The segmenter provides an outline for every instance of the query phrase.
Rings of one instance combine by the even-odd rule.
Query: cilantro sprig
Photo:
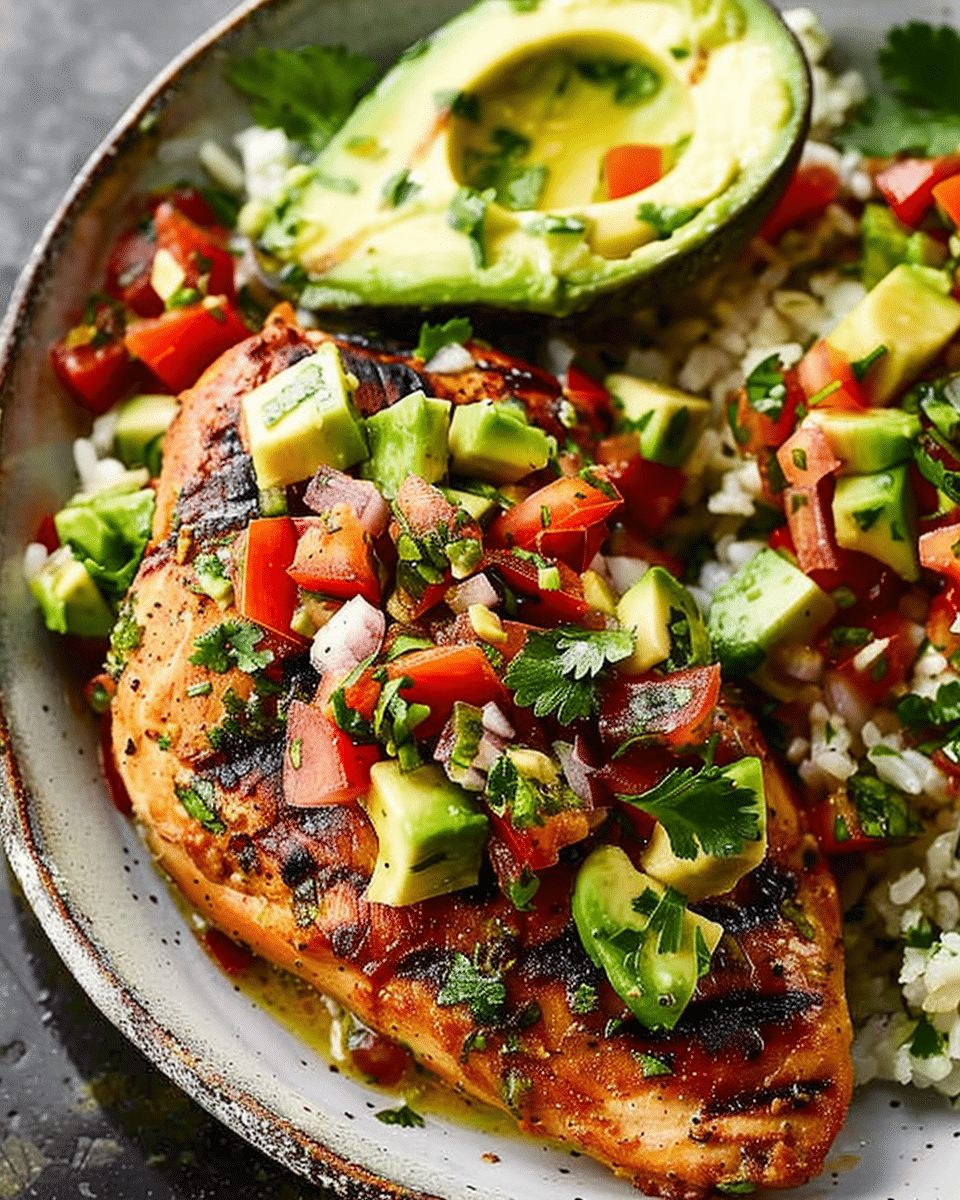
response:
[[[787,396],[787,389],[781,364],[779,354],[773,354],[755,366],[745,380],[745,389],[748,403],[755,412],[766,416],[773,422],[778,421],[782,415]]]
[[[457,952],[454,957],[450,970],[437,996],[437,1003],[442,1006],[451,1006],[462,1003],[466,1003],[476,1024],[483,1026],[499,1025],[503,1020],[507,993],[506,987],[500,975],[483,972],[463,953]]]
[[[590,716],[596,705],[598,680],[607,667],[628,657],[633,652],[633,637],[628,631],[588,630],[575,626],[562,626],[554,630],[530,632],[522,650],[512,659],[505,676],[505,684],[514,691],[514,702],[522,707],[530,707],[538,718],[554,714],[563,725]]]
[[[841,143],[870,155],[887,156],[907,151],[936,155],[954,152],[960,140],[960,35],[953,28],[914,21],[890,30],[877,57],[882,78],[891,90],[871,98],[838,136]]]
[[[427,363],[442,347],[450,344],[467,342],[473,337],[473,328],[468,318],[454,317],[442,324],[434,325],[426,322],[421,326],[418,343],[414,357]]]
[[[258,651],[254,648],[264,638],[263,630],[252,623],[235,621],[229,621],[213,627],[194,639],[194,651],[189,660],[191,664],[206,667],[215,672],[222,674],[234,667],[248,674],[253,674],[261,670],[274,660],[273,652],[269,650]]]
[[[374,74],[374,64],[364,56],[352,52],[342,45],[329,46],[309,46],[297,51],[258,48],[249,57],[232,61],[225,73],[228,82],[248,99],[254,120],[262,126],[282,129],[292,139],[306,143],[316,152],[325,146],[351,113],[361,90]]]
[[[619,799],[641,808],[659,821],[666,831],[673,853],[679,858],[689,860],[696,858],[698,851],[717,857],[729,857],[743,852],[744,841],[755,841],[760,835],[755,796],[751,788],[738,785],[717,766],[708,766],[696,773],[691,767],[673,769],[652,789],[637,795],[618,795]]]

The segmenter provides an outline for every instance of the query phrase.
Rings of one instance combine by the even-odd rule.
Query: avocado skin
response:
[[[567,273],[564,267],[538,269],[527,262],[508,270],[476,270],[465,259],[459,271],[446,270],[416,278],[412,272],[389,273],[389,249],[377,248],[381,270],[369,278],[338,270],[342,260],[335,255],[301,287],[283,289],[284,264],[297,263],[296,251],[260,249],[263,268],[277,278],[278,289],[314,310],[406,307],[440,310],[483,304],[565,318],[592,308],[611,313],[659,299],[665,291],[681,290],[737,252],[754,236],[793,175],[809,125],[811,82],[805,58],[791,32],[782,24],[768,0],[741,0],[737,7],[750,34],[756,33],[776,55],[781,81],[787,85],[793,109],[766,164],[746,168],[747,184],[738,179],[700,206],[698,212],[670,235],[643,245],[625,259],[604,260],[594,255],[590,265]],[[430,54],[395,67],[387,76],[391,96],[400,91],[395,71],[432,68]],[[523,11],[516,11],[517,41],[504,46],[505,52],[530,49],[522,40]],[[481,0],[477,10],[490,6],[488,0]],[[395,236],[402,238],[402,221]],[[303,270],[292,274],[302,280]],[[477,28],[466,26],[474,37]]]

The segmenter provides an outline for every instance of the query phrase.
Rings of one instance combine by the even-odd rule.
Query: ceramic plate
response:
[[[428,1115],[423,1130],[384,1126],[374,1113],[396,1101],[337,1073],[234,986],[206,957],[129,825],[111,807],[98,769],[95,726],[68,675],[64,645],[44,632],[21,576],[21,556],[42,515],[58,508],[75,488],[70,442],[86,429],[49,374],[46,352],[100,274],[104,252],[129,196],[180,179],[204,137],[227,135],[250,120],[221,76],[228,56],[262,45],[289,46],[340,40],[385,62],[461,7],[459,0],[391,0],[389,22],[378,0],[270,0],[240,9],[174,62],[129,111],[79,177],[24,271],[0,337],[2,585],[0,589],[0,673],[5,771],[0,799],[0,833],[13,868],[52,942],[92,999],[161,1069],[225,1123],[289,1167],[345,1197],[434,1196],[449,1200],[578,1200],[625,1200],[636,1192],[587,1159],[519,1137],[499,1135],[440,1115]],[[872,1088],[858,1096],[822,1177],[791,1195],[797,1200],[842,1196],[849,1200],[947,1200],[957,1195],[960,1159],[956,1119],[943,1100],[912,1091]],[[909,16],[935,21],[958,18],[957,6],[913,2],[860,4],[823,1],[822,11],[842,50],[865,62],[884,28]]]

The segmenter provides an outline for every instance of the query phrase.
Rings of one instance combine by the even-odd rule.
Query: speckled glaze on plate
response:
[[[130,195],[179,179],[203,137],[239,129],[248,117],[221,77],[226,57],[261,44],[287,46],[342,40],[385,61],[461,7],[459,0],[394,0],[388,11],[370,0],[272,0],[245,5],[178,58],[132,107],[84,170],[48,227],[21,278],[0,334],[0,530],[2,537],[0,604],[0,737],[4,765],[0,803],[0,833],[10,862],[54,946],[94,1001],[165,1073],[228,1125],[290,1168],[346,1198],[441,1197],[445,1200],[625,1200],[634,1190],[585,1158],[520,1137],[500,1137],[430,1114],[422,1130],[382,1125],[373,1114],[393,1102],[383,1094],[336,1073],[232,985],[202,952],[129,823],[112,810],[98,769],[96,728],[66,670],[72,649],[43,630],[20,572],[21,556],[42,515],[58,507],[74,489],[71,439],[85,431],[80,416],[55,385],[47,364],[46,348],[69,324],[100,270],[105,249]],[[822,1177],[790,1195],[799,1200],[954,1200],[960,1175],[960,1135],[956,1116],[939,1097],[873,1087],[858,1096]],[[957,21],[959,7],[912,0],[908,3],[824,3],[820,9],[844,49],[865,62],[883,29],[908,17]]]

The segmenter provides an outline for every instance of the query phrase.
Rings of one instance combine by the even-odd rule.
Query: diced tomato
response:
[[[42,519],[34,535],[34,542],[41,544],[47,549],[48,553],[52,553],[61,545],[52,514],[46,514]]]
[[[157,249],[166,250],[186,274],[182,287],[196,289],[205,295],[222,295],[231,300],[235,297],[234,274],[234,259],[217,235],[194,223],[168,200],[157,205],[154,215]]]
[[[879,703],[882,698],[901,687],[909,676],[919,648],[916,627],[893,610],[873,615],[848,617],[846,613],[833,624],[844,624],[862,621],[862,627],[873,633],[873,642],[833,651],[835,657],[843,659],[835,669],[837,674],[849,683],[866,702],[872,705]],[[881,651],[860,669],[855,666],[858,653],[881,641],[885,643]],[[820,642],[829,649],[830,641],[829,635],[824,635]]]
[[[913,834],[919,831],[919,825],[913,817],[907,797],[894,792],[882,797],[882,804],[872,803],[862,812],[844,787],[839,787],[808,809],[808,815],[812,829],[823,851],[830,855],[868,852],[888,849],[892,845],[902,844]]]
[[[521,617],[543,627],[550,627],[557,624],[579,623],[591,609],[584,596],[581,578],[563,562],[546,559],[542,560],[550,567],[555,567],[559,576],[559,588],[542,589],[540,585],[540,569],[536,563],[511,551],[501,550],[488,550],[485,555],[485,565],[501,577],[508,588],[519,595],[523,602]]]
[[[123,341],[122,329],[110,317],[110,328],[101,328],[102,306],[97,306],[96,323],[76,327],[51,347],[50,360],[55,374],[64,388],[78,404],[96,415],[104,413],[131,390],[140,377],[141,368],[131,357]]]
[[[960,155],[951,154],[935,158],[906,158],[893,163],[876,175],[875,184],[897,217],[908,226],[916,227],[934,204],[933,192],[936,185],[941,181],[960,172]]]
[[[460,614],[454,621],[436,631],[436,640],[438,645],[482,645],[482,640],[476,632],[468,614]],[[501,620],[501,626],[507,639],[504,643],[496,645],[495,649],[509,662],[523,648],[528,634],[538,627],[520,622],[509,620]]]
[[[372,720],[382,689],[381,684],[374,678],[375,668],[369,667],[352,683],[344,686],[343,694],[346,705],[367,720]]]
[[[917,510],[922,520],[927,514],[936,514],[940,507],[940,497],[936,486],[924,477],[919,470],[915,462],[910,462],[910,485],[917,502]]]
[[[769,242],[776,242],[787,229],[821,213],[839,194],[840,181],[837,175],[830,167],[823,164],[811,164],[798,167],[780,199],[766,219],[761,230],[761,236]]]
[[[857,379],[848,360],[825,339],[821,339],[812,346],[798,364],[797,373],[799,384],[809,404],[823,408],[857,412],[865,411],[868,407],[861,384]]]
[[[960,173],[951,176],[935,185],[932,190],[932,198],[945,221],[952,223],[955,227],[960,226]]]
[[[157,248],[156,239],[151,226],[148,230],[140,227],[122,233],[114,241],[106,267],[105,291],[142,317],[157,317],[165,310],[163,301],[153,288],[151,280],[153,259]]]
[[[681,469],[665,465],[637,455],[625,462],[608,463],[605,468],[606,477],[623,497],[629,523],[637,527],[651,537],[657,536],[675,511],[688,478]]]
[[[493,828],[511,849],[518,862],[532,871],[542,870],[557,864],[561,848],[583,841],[590,834],[591,825],[589,813],[584,809],[570,809],[543,816],[541,822],[517,828],[507,816],[501,816],[495,813],[490,814]]]
[[[805,394],[800,385],[796,368],[782,372],[786,393],[780,414],[774,421],[768,413],[759,412],[751,405],[745,388],[739,389],[729,411],[730,423],[739,449],[742,454],[760,454],[763,449],[779,447],[789,436],[795,424],[799,405],[805,401]]]
[[[574,571],[579,574],[588,568],[608,537],[608,528],[605,521],[592,526],[586,531],[545,530],[538,538],[536,543],[538,551],[547,557],[557,559],[565,563]]]
[[[286,572],[296,584],[305,589],[338,599],[348,600],[359,594],[371,604],[379,605],[381,592],[380,581],[369,535],[349,505],[341,504],[323,516],[298,518],[295,523],[299,538],[293,560]]]
[[[128,328],[125,337],[126,347],[134,357],[141,360],[173,392],[180,392],[193,385],[205,369],[226,350],[248,337],[250,333],[238,310],[224,298],[211,296],[199,303],[171,310],[155,318],[133,321]]]
[[[182,214],[197,225],[213,231],[222,243],[226,237],[226,231],[219,226],[213,209],[197,188],[182,184],[165,193],[158,194],[151,199],[154,210],[158,204],[165,201],[170,203]]]
[[[406,1047],[370,1029],[365,1028],[352,1031],[348,1039],[348,1048],[354,1065],[358,1071],[381,1087],[391,1088],[396,1086],[413,1063],[413,1057]]]
[[[241,974],[255,963],[255,956],[249,949],[239,944],[215,927],[210,927],[203,933],[203,941],[208,951],[218,964],[227,974],[232,976]]]
[[[494,547],[513,547],[537,551],[548,557],[559,559],[578,573],[586,568],[608,535],[606,522],[622,505],[620,494],[598,473],[594,480],[577,476],[558,479],[533,493],[496,519],[487,532],[487,544]]]
[[[369,788],[371,766],[380,759],[380,748],[374,744],[356,744],[319,707],[294,699],[289,706],[282,779],[284,802],[293,807],[312,807],[353,802]]]
[[[918,544],[920,561],[923,566],[938,572],[954,582],[960,584],[960,523],[955,523],[925,532],[920,535]]]
[[[789,483],[796,488],[814,488],[819,482],[842,466],[841,462],[835,455],[821,427],[813,423],[801,425],[782,445],[777,452],[777,458],[784,475]]]
[[[701,744],[708,737],[719,695],[721,676],[719,664],[710,666],[691,668],[659,677],[650,675],[639,679],[620,677],[603,688],[600,699],[599,732],[605,748],[616,749],[635,739],[642,739],[643,744],[678,746]]]
[[[583,421],[593,435],[608,428],[612,418],[612,407],[610,395],[604,386],[590,374],[573,362],[567,368],[564,393],[574,406]]]
[[[657,182],[663,176],[663,155],[661,146],[645,144],[622,144],[611,148],[604,157],[604,175],[608,199],[613,200],[632,195]]]
[[[245,534],[245,548],[238,600],[239,611],[247,618],[287,639],[302,641],[290,628],[299,601],[297,586],[286,571],[296,555],[299,534],[293,520],[286,516],[272,518],[260,518],[250,521]]]
[[[932,645],[950,659],[960,647],[960,632],[955,632],[953,628],[960,617],[960,585],[949,581],[947,586],[933,598],[926,625],[926,633]]]
[[[635,432],[614,434],[597,442],[595,457],[597,462],[602,465],[626,462],[640,454],[640,443],[639,434]]]
[[[788,487],[783,494],[786,515],[798,565],[804,572],[823,571],[837,571],[841,565],[840,551],[836,545],[830,503],[832,492],[832,480],[824,479],[818,485],[802,487]]]
[[[417,728],[417,737],[428,737],[440,732],[448,719],[457,700],[479,707],[491,701],[502,707],[509,704],[509,695],[484,652],[477,644],[440,646],[403,655],[387,664],[388,677],[392,679],[406,676],[412,680],[412,686],[400,689],[402,697],[409,702],[427,705],[431,710],[430,716]]]
[[[98,756],[100,768],[107,785],[111,799],[116,810],[125,816],[131,815],[133,810],[132,801],[117,767],[113,752],[111,714],[109,710],[101,715],[99,722]]]

